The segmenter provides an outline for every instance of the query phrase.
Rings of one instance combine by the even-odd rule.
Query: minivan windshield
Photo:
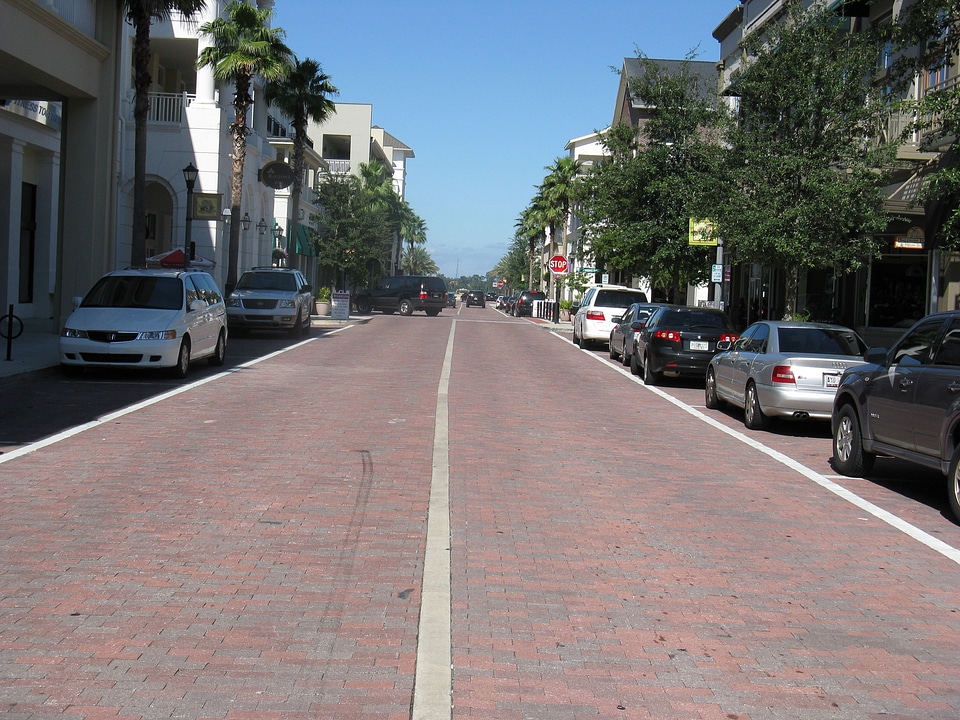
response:
[[[82,301],[81,307],[143,308],[147,309],[178,310],[183,307],[184,293],[182,281],[175,277],[131,276],[105,276],[99,280]]]

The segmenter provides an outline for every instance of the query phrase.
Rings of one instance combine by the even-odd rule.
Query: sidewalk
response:
[[[13,376],[25,373],[43,371],[58,367],[59,363],[59,334],[33,328],[28,325],[20,336],[12,340],[10,347],[10,360],[6,360],[7,356],[7,339],[0,337],[0,378]],[[311,327],[315,329],[335,329],[344,325],[366,323],[372,316],[351,316],[346,320],[335,320],[328,317],[312,316]]]

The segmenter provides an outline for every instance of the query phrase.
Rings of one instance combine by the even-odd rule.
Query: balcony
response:
[[[96,13],[95,0],[34,0],[37,4],[56,14],[61,18],[91,38],[96,38]]]
[[[324,159],[327,164],[331,174],[337,174],[341,175],[350,173],[351,164],[349,159]]]
[[[159,93],[151,92],[149,97],[148,123],[152,124],[181,126],[183,120],[183,111],[196,99],[196,95],[185,93]]]

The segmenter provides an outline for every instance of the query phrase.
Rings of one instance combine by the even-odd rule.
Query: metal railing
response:
[[[196,96],[185,93],[162,93],[150,92],[149,99],[148,122],[156,124],[179,125],[183,123],[183,110],[192,103]]]
[[[38,4],[56,14],[65,21],[69,23],[88,36],[94,38],[96,37],[96,5],[95,0],[34,0]]]

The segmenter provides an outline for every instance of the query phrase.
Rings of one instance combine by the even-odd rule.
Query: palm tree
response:
[[[278,108],[291,119],[294,132],[292,162],[294,174],[290,205],[291,216],[288,234],[288,254],[291,259],[295,256],[299,214],[299,208],[303,179],[303,160],[307,139],[307,125],[309,120],[322,124],[336,108],[328,96],[338,94],[338,89],[330,83],[330,77],[323,72],[319,62],[308,58],[303,60],[295,59],[292,69],[285,78],[268,84],[265,93],[266,101]]]
[[[551,242],[556,243],[555,233],[558,227],[563,237],[562,254],[567,255],[567,245],[566,224],[569,217],[573,201],[574,189],[581,170],[581,162],[568,156],[557,159],[553,165],[545,167],[549,172],[539,189],[546,207],[551,230]]]
[[[515,225],[516,229],[516,237],[526,241],[528,248],[529,271],[527,288],[533,289],[534,275],[534,268],[537,246],[543,237],[545,228],[547,224],[543,208],[537,197],[533,199],[530,205],[522,211],[520,217]]]
[[[406,253],[409,260],[413,260],[416,255],[414,251],[415,247],[424,245],[427,240],[427,227],[425,221],[415,213],[408,203],[401,201],[400,222],[400,236],[409,242],[409,252]],[[412,265],[408,265],[408,274],[412,275],[419,273],[414,273]]]
[[[418,246],[411,246],[410,249],[404,252],[404,264],[407,266],[409,275],[433,275],[439,272],[438,267],[426,248]]]
[[[152,81],[150,69],[150,27],[153,20],[167,20],[172,12],[177,11],[187,18],[205,7],[205,0],[121,0],[121,8],[134,28],[135,34],[133,53],[135,99],[134,106],[135,139],[134,152],[133,224],[130,265],[134,267],[144,266],[146,259],[146,177],[147,121],[149,106],[149,92]]]
[[[216,80],[235,84],[234,104],[235,118],[230,127],[233,142],[231,192],[231,217],[240,217],[247,135],[251,132],[246,123],[247,112],[253,101],[251,90],[253,78],[258,75],[268,82],[280,81],[290,72],[292,53],[283,41],[285,34],[282,29],[268,27],[271,9],[261,10],[238,0],[234,0],[225,8],[225,16],[206,23],[199,28],[200,35],[208,38],[212,44],[202,50],[197,63],[197,69],[212,66]],[[236,284],[239,258],[240,222],[230,224],[230,237],[228,251],[228,267],[225,289],[229,293]]]

